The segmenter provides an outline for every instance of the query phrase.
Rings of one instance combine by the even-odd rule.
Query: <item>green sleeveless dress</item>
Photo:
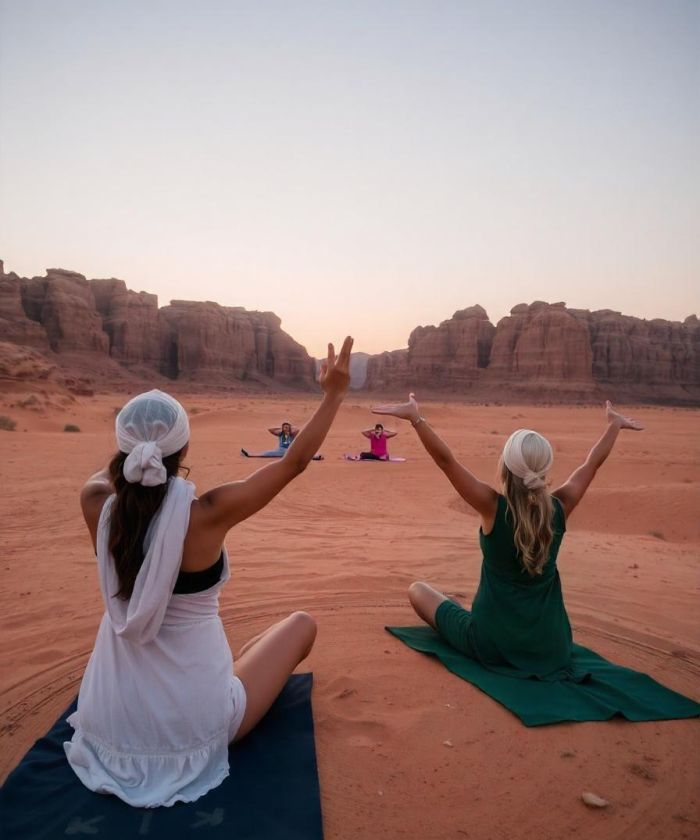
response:
[[[572,631],[564,604],[559,573],[556,560],[566,528],[564,511],[559,500],[553,497],[553,538],[547,561],[540,575],[532,576],[524,568],[514,542],[514,529],[505,497],[500,494],[494,525],[490,533],[485,535],[480,528],[479,538],[483,556],[480,583],[470,611],[464,610],[452,601],[442,603],[435,614],[439,634],[454,647],[478,661],[491,670],[512,676],[548,680],[585,678],[585,673],[577,673],[572,664]]]
[[[559,722],[605,720],[619,715],[633,721],[691,718],[700,715],[700,704],[661,685],[647,675],[608,661],[595,652],[572,642],[572,632],[564,604],[556,559],[566,527],[564,512],[558,500],[553,498],[553,542],[542,575],[531,576],[525,571],[515,549],[513,527],[504,496],[499,496],[497,514],[492,532],[479,535],[483,558],[480,583],[470,612],[448,599],[437,608],[435,619],[438,632],[427,626],[387,627],[388,631],[415,650],[435,656],[453,673],[476,686],[516,714],[527,727]]]

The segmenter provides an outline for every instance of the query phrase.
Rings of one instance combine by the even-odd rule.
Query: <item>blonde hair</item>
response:
[[[513,524],[515,545],[525,569],[530,576],[540,575],[547,561],[553,538],[553,504],[544,478],[553,461],[553,454],[549,442],[535,431],[522,429],[512,434],[505,446],[500,463],[501,480],[509,514]]]

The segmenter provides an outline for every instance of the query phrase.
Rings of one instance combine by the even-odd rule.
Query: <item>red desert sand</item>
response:
[[[426,579],[468,605],[479,580],[478,521],[423,451],[409,425],[398,421],[390,452],[409,458],[405,464],[347,463],[340,454],[364,447],[360,431],[372,423],[368,399],[350,394],[323,448],[327,460],[314,464],[261,513],[228,534],[233,576],[222,597],[222,616],[234,654],[247,639],[294,609],[306,609],[318,619],[319,633],[313,653],[300,669],[315,672],[313,701],[325,830],[328,840],[391,838],[636,838],[691,838],[700,830],[700,724],[695,720],[633,724],[621,720],[527,728],[489,697],[387,634],[384,624],[416,624],[405,590],[414,579]],[[700,639],[697,616],[700,564],[700,442],[697,410],[642,407],[624,410],[647,424],[643,434],[622,433],[615,451],[570,522],[558,563],[576,640],[612,660],[647,673],[678,691],[700,700]],[[16,432],[0,432],[3,585],[0,606],[3,647],[0,778],[4,777],[75,695],[103,612],[94,558],[77,500],[81,482],[104,463],[113,449],[113,409],[125,402],[124,396],[100,396],[42,413],[0,407],[17,421]],[[482,406],[421,402],[421,411],[480,478],[493,480],[501,447],[512,430],[526,425],[548,435],[555,449],[554,484],[560,483],[581,460],[605,426],[603,408]],[[302,424],[316,405],[313,397],[180,396],[192,417],[191,477],[200,490],[244,476],[261,464],[239,457],[240,446],[261,449],[271,444],[266,428],[285,419]],[[610,803],[602,810],[587,807],[581,796],[590,791]],[[66,423],[78,424],[81,433],[63,433]]]

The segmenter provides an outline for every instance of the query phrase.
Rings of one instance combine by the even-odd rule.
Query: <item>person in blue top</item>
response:
[[[250,453],[245,448],[241,448],[241,454],[246,457],[275,458],[283,457],[298,433],[299,429],[287,421],[276,427],[271,427],[267,430],[279,439],[277,448],[259,453]],[[314,456],[313,460],[322,460],[323,456],[319,454]]]

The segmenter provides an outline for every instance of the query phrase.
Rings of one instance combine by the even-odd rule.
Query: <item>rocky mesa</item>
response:
[[[6,273],[0,260],[0,340],[7,349],[12,345],[30,349],[43,356],[56,377],[63,375],[68,383],[76,376],[100,389],[113,379],[129,381],[157,377],[210,386],[244,382],[310,389],[314,382],[314,362],[305,349],[281,329],[281,319],[271,312],[248,311],[241,307],[225,307],[213,302],[173,301],[169,306],[159,307],[156,295],[131,291],[121,279],[88,279],[80,273],[50,268],[43,277],[22,278],[13,273]],[[17,376],[28,369],[26,365],[18,367]],[[6,376],[10,364],[1,366]]]
[[[437,326],[417,327],[409,337],[407,349],[388,352],[369,358],[366,388],[396,392],[409,387],[434,392],[458,391],[467,395],[512,399],[587,400],[608,395],[617,399],[700,405],[700,322],[694,314],[681,323],[658,319],[644,320],[608,310],[591,311],[567,308],[564,302],[550,304],[540,301],[516,306],[494,326],[480,305],[461,310]]]
[[[5,271],[0,260],[0,381],[56,381],[78,394],[139,383],[166,386],[175,381],[194,388],[267,387],[314,389],[316,364],[303,347],[282,330],[278,315],[208,302],[176,300],[160,308],[156,295],[128,289],[123,279],[92,279],[64,269],[49,269],[43,277],[23,278]],[[700,322],[694,314],[681,323],[658,319],[646,320],[607,310],[587,311],[538,301],[516,306],[494,326],[482,306],[467,307],[436,326],[418,326],[410,334],[407,348],[375,355],[352,354],[352,387],[395,395],[411,390],[478,400],[591,401],[607,396],[619,400],[700,405]]]

